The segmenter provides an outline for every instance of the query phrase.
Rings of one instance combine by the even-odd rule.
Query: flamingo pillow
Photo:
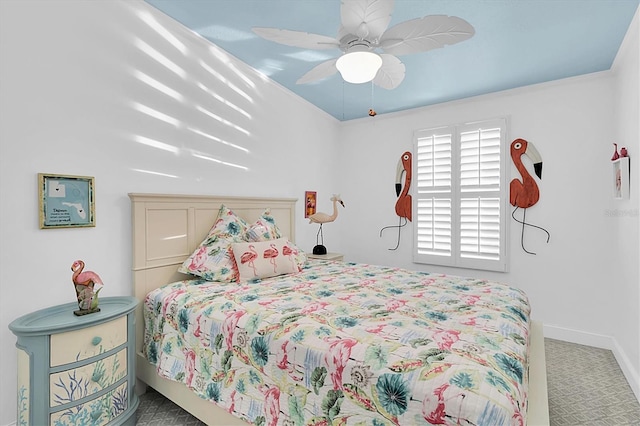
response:
[[[239,274],[239,282],[245,282],[280,275],[299,272],[301,270],[297,260],[299,249],[285,237],[273,240],[237,243],[232,243],[232,250],[236,263]]]

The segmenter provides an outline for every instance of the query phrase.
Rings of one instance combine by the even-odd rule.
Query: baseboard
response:
[[[640,374],[633,367],[631,362],[622,348],[621,348],[616,339],[612,339],[613,341],[614,347],[611,349],[624,375],[633,391],[637,399],[640,403]]]
[[[640,403],[640,376],[632,364],[629,358],[619,344],[616,339],[610,336],[592,333],[545,324],[544,327],[544,336],[548,338],[605,349],[611,350],[634,394]]]

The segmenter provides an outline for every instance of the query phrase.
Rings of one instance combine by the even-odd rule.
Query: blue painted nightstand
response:
[[[135,368],[135,322],[134,311],[138,303],[134,297],[106,297],[100,299],[100,312],[77,317],[73,312],[78,308],[77,302],[60,305],[27,314],[13,321],[8,327],[17,336],[18,362],[18,412],[17,425],[59,425],[135,425],[139,401],[134,389],[136,379]]]

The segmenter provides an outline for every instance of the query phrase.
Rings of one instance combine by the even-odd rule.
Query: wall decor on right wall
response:
[[[613,181],[614,199],[630,199],[630,162],[628,152],[626,147],[622,147],[618,153],[618,145],[614,142],[614,152],[611,159],[613,166]]]
[[[614,199],[630,199],[630,161],[629,157],[621,157],[612,161],[613,165]]]

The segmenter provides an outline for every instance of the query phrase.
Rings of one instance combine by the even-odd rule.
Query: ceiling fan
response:
[[[384,89],[394,89],[403,81],[405,74],[405,65],[396,57],[403,55],[431,50],[464,41],[474,35],[475,29],[466,21],[458,17],[442,15],[431,15],[402,22],[388,29],[394,4],[394,0],[341,0],[341,24],[336,38],[299,31],[260,27],[254,27],[252,31],[265,39],[285,45],[307,49],[339,49],[344,53],[340,56],[321,63],[297,80],[297,84],[304,84],[320,80],[332,75],[339,71],[345,81],[353,83],[362,83],[370,81]]]

